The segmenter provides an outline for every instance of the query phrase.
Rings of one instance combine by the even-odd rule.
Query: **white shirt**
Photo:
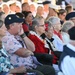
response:
[[[53,43],[55,47],[57,50],[62,52],[63,50],[63,46],[64,44],[57,35],[54,34],[53,36],[54,40]]]
[[[65,32],[62,32],[62,37],[63,41],[65,44],[69,43],[70,39],[69,34]]]
[[[75,73],[75,58],[74,57],[70,57],[68,54],[63,60],[61,64],[61,69],[64,75],[74,75]],[[75,47],[70,44],[66,44],[68,45],[66,46],[75,52]]]

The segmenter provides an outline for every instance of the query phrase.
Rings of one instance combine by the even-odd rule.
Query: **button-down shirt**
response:
[[[23,65],[27,67],[28,69],[29,67],[34,68],[32,67],[36,65],[33,63],[33,60],[31,56],[25,57],[26,58],[22,57],[21,57],[15,54],[14,51],[15,53],[18,49],[23,48],[19,41],[17,40],[21,40],[23,43],[23,40],[18,36],[14,37],[16,36],[12,35],[8,32],[6,32],[6,37],[5,35],[2,39],[3,45],[4,43],[5,48],[9,54],[10,59],[11,63],[15,66],[22,66]],[[24,48],[26,48],[25,44],[24,43]]]

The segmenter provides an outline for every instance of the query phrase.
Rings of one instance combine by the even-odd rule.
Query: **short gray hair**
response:
[[[72,21],[68,21],[64,22],[64,23],[62,27],[61,31],[66,32],[75,25],[74,24]]]
[[[53,25],[61,21],[60,20],[58,17],[53,16],[51,17],[50,17],[48,21]]]
[[[37,17],[39,18],[35,18],[32,22],[32,25],[31,30],[34,31],[35,31],[35,26],[39,26],[40,25],[40,21],[45,18],[41,17]]]

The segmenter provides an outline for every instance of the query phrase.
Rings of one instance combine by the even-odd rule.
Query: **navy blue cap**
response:
[[[5,22],[5,25],[9,25],[13,23],[20,23],[24,22],[24,19],[19,17],[18,15],[14,14],[10,14],[6,16],[5,20],[4,24]]]
[[[75,17],[75,12],[72,12],[66,15],[66,20],[68,20],[74,17]]]
[[[48,4],[52,3],[50,2],[52,1],[45,1],[44,0],[43,5]]]

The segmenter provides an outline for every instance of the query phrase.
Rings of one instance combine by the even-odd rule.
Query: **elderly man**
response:
[[[65,44],[69,42],[70,38],[69,40],[68,30],[74,26],[74,23],[71,21],[68,21],[64,22],[62,29],[61,28],[63,42],[65,43]]]
[[[3,21],[1,19],[0,22],[0,75],[13,75],[13,73],[19,73],[21,74],[19,75],[24,75],[22,73],[26,74],[24,73],[26,73],[26,68],[23,66],[22,66],[15,68],[14,67],[9,60],[10,60],[8,55],[2,43],[2,40],[1,40],[4,35],[5,35],[5,30],[6,32],[5,28],[6,30],[4,23],[3,25]],[[2,60],[3,60],[3,61],[2,62]],[[16,75],[17,74],[15,74],[15,75]]]
[[[38,59],[35,58],[33,53],[35,49],[35,47],[32,41],[27,37],[26,36],[24,33],[22,26],[22,22],[25,20],[22,18],[20,18],[20,16],[13,14],[8,15],[5,19],[5,25],[7,29],[6,35],[2,38],[2,41],[6,49],[9,54],[10,60],[12,64],[16,67],[20,66],[24,66],[28,69],[27,70],[33,69],[34,70],[40,71],[42,74],[47,75],[51,75],[49,74],[54,75],[55,75],[54,70],[53,68],[49,66],[43,65],[36,60]],[[45,71],[46,69],[46,73]]]

